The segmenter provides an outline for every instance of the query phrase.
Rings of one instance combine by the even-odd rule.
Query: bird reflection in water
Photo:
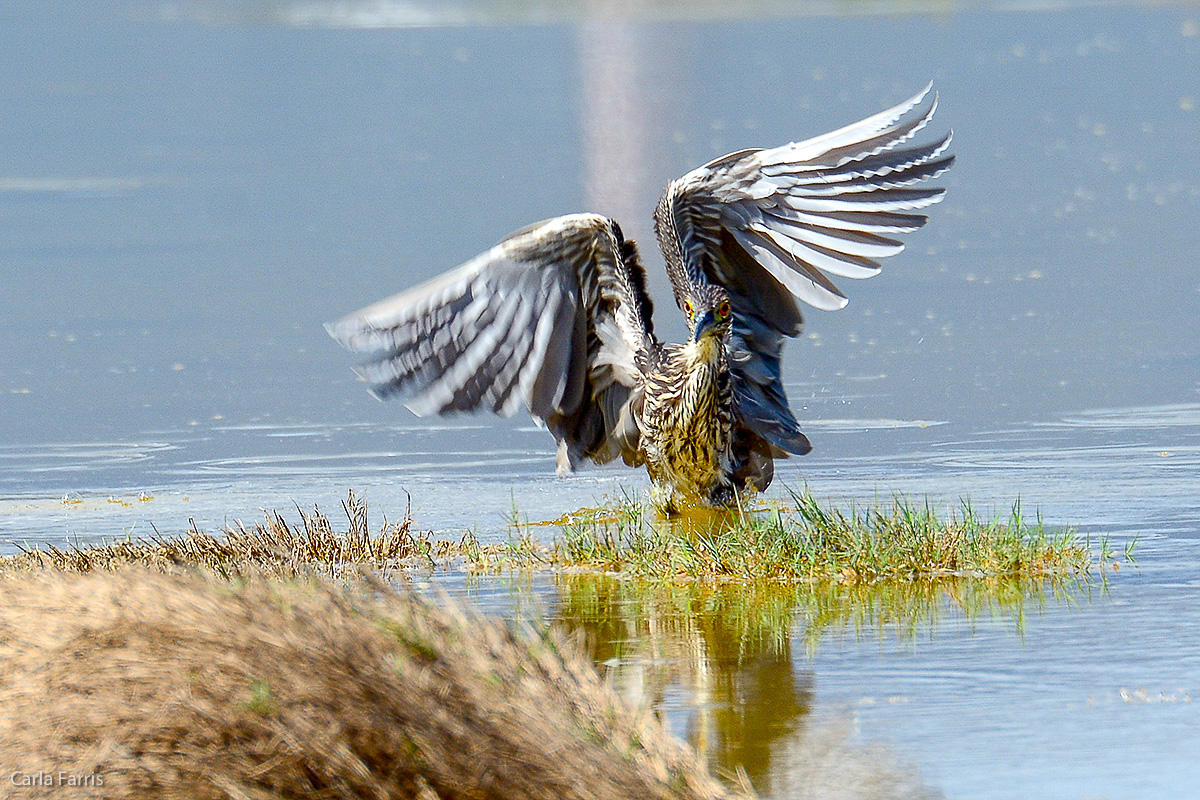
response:
[[[709,761],[710,768],[730,775],[742,770],[754,786],[760,786],[770,770],[772,748],[798,731],[811,704],[813,685],[812,674],[793,665],[791,629],[797,606],[793,588],[767,585],[641,584],[604,576],[563,574],[558,579],[561,604],[558,617],[566,627],[584,630],[593,659],[605,669],[623,698],[635,705],[661,709],[668,696],[682,689],[687,695],[682,718],[667,721]]]

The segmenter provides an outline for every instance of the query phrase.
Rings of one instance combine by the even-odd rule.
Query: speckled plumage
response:
[[[728,303],[727,293],[716,287],[696,287],[684,297],[686,306],[695,309],[688,322],[694,339],[686,344],[665,345],[655,366],[645,377],[645,400],[640,426],[647,469],[654,484],[667,490],[667,500],[698,498],[717,504],[729,503],[738,487],[734,483],[734,458],[733,451],[734,401],[727,352],[727,339],[731,320],[727,317],[697,337],[695,319],[714,313],[722,302]]]
[[[406,395],[415,414],[450,413],[485,408],[508,415],[522,405],[556,437],[559,473],[571,472],[583,459],[603,464],[620,456],[630,466],[646,465],[657,493],[669,501],[729,504],[740,491],[765,489],[772,479],[774,459],[808,452],[810,446],[788,406],[780,371],[783,340],[800,334],[803,320],[796,300],[826,310],[841,308],[847,302],[828,275],[863,279],[879,272],[877,259],[899,253],[903,244],[883,234],[908,233],[924,225],[927,217],[909,212],[940,202],[945,190],[913,186],[950,167],[949,134],[923,146],[907,142],[928,123],[938,105],[928,88],[904,103],[832,133],[768,150],[745,150],[723,156],[668,184],[655,211],[655,230],[677,302],[687,319],[692,338],[685,344],[661,344],[654,335],[643,267],[633,243],[625,241],[617,222],[593,213],[553,218],[520,231],[457,269],[326,326],[338,342],[368,357],[358,371],[378,396]]]

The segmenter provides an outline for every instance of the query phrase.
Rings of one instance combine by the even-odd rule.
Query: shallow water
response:
[[[950,797],[1182,797],[1200,794],[1200,500],[1200,276],[1193,242],[1200,206],[1200,16],[1193,5],[1101,7],[919,4],[776,7],[647,6],[625,17],[599,2],[557,6],[288,2],[74,4],[0,11],[0,547],[184,530],[316,504],[332,510],[351,487],[394,518],[409,501],[419,526],[503,539],[512,510],[537,521],[646,485],[642,474],[602,468],[555,480],[550,438],[523,419],[426,421],[367,397],[320,323],[458,264],[529,221],[586,208],[612,214],[647,245],[653,202],[665,181],[723,152],[808,137],[886,107],[934,78],[943,99],[935,125],[953,127],[958,160],[930,222],[875,280],[843,286],[852,303],[838,314],[809,313],[806,335],[785,354],[789,395],[817,450],[780,466],[778,481],[844,503],[900,493],[1002,512],[1013,502],[1121,548],[1136,536],[1138,567],[1110,576],[1106,592],[1056,597],[970,618],[949,599],[935,618],[812,633],[803,605],[773,604],[758,641],[726,623],[733,599],[698,617],[631,589],[607,591],[604,614],[588,612],[578,590],[540,578],[526,595],[502,581],[468,585],[451,575],[433,581],[496,612],[541,614],[587,627],[616,681],[639,690],[725,769],[741,763],[756,786],[794,797],[787,780],[813,780],[820,731],[835,730],[832,764],[846,766],[872,741],[914,766],[925,785]],[[647,247],[660,332],[676,339],[683,329],[652,247]],[[654,604],[665,623],[653,636],[627,607]],[[629,658],[613,656],[612,642],[627,635]]]

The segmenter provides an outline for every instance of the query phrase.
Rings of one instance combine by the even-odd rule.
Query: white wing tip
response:
[[[336,322],[327,322],[322,325],[327,334],[344,346],[345,346],[344,334],[342,330],[344,327],[344,321],[340,320]]]

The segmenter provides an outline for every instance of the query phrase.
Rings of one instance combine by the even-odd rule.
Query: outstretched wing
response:
[[[326,326],[329,333],[344,346],[367,357],[357,370],[378,397],[403,396],[409,409],[420,416],[485,409],[510,416],[523,404],[537,421],[548,426],[559,443],[559,469],[573,468],[580,456],[602,461],[636,452],[638,430],[627,407],[642,384],[641,364],[655,343],[650,316],[652,311],[635,247],[624,241],[616,223],[600,215],[582,214],[551,219],[518,231],[471,261],[424,284],[364,308]]]
[[[909,144],[914,135],[927,125],[938,105],[930,87],[895,107],[823,136],[766,150],[745,150],[723,156],[668,185],[655,213],[656,232],[663,247],[678,303],[687,285],[714,282],[729,291],[735,313],[732,348],[739,414],[750,428],[785,450],[801,454],[811,449],[788,408],[780,376],[782,338],[799,335],[803,319],[795,300],[826,310],[842,309],[848,301],[828,276],[862,279],[880,272],[878,259],[899,253],[905,245],[889,235],[912,232],[926,223],[925,215],[910,213],[941,201],[945,189],[913,186],[947,170],[955,158],[946,154],[951,134],[924,145]]]

